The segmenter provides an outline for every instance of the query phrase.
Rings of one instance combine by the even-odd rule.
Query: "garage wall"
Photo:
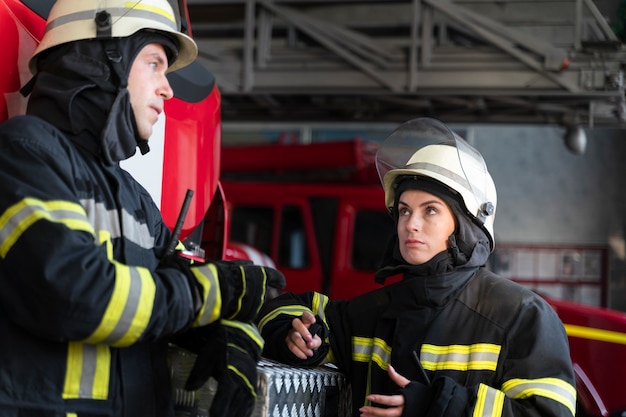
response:
[[[483,153],[497,186],[499,198],[495,229],[497,241],[518,244],[607,245],[609,250],[608,306],[626,311],[626,275],[624,243],[626,227],[626,131],[603,129],[587,130],[588,145],[584,155],[578,156],[567,151],[563,143],[563,128],[553,127],[511,126],[507,127],[487,126],[473,126],[474,145]]]

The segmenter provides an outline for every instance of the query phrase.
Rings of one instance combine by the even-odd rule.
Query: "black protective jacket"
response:
[[[82,416],[169,416],[172,412],[167,361],[167,337],[189,326],[194,317],[189,287],[179,271],[156,268],[171,235],[150,196],[132,177],[117,165],[108,165],[73,146],[67,138],[49,124],[34,116],[23,116],[9,120],[0,127],[0,302],[0,416],[65,416],[72,412]]]
[[[196,313],[186,275],[176,269],[157,268],[171,235],[149,193],[119,166],[119,161],[133,154],[137,145],[134,120],[124,80],[135,55],[146,43],[162,41],[149,33],[110,42],[121,51],[126,68],[114,70],[107,62],[103,42],[75,42],[54,50],[54,55],[40,63],[40,71],[27,108],[30,115],[16,117],[0,124],[0,355],[0,414],[4,417],[173,416],[167,359],[168,337],[190,326]]]
[[[312,311],[329,329],[328,344],[317,351],[314,357],[304,362],[311,365],[326,359],[336,363],[352,385],[353,416],[358,416],[360,406],[368,405],[367,394],[404,394],[406,401],[403,416],[459,417],[526,416],[571,417],[575,412],[576,396],[567,338],[562,324],[552,308],[539,296],[512,281],[497,276],[477,265],[483,262],[472,259],[463,267],[443,268],[447,254],[443,253],[429,264],[406,273],[404,280],[347,301],[331,301],[319,293],[286,294],[273,300],[265,306],[260,315],[259,327],[266,342],[264,354],[271,358],[293,364],[304,364],[286,349],[285,337],[291,326],[291,320],[305,311]],[[412,382],[403,391],[393,384],[386,373],[389,364]]]

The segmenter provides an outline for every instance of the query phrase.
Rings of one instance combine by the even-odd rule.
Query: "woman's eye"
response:
[[[405,208],[403,208],[399,210],[399,214],[402,216],[405,216],[410,214],[409,210]]]
[[[426,212],[428,215],[432,215],[437,214],[437,209],[434,207],[430,206],[426,208]]]

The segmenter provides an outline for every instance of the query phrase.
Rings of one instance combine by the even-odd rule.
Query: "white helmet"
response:
[[[395,193],[399,176],[424,176],[435,180],[457,193],[460,197],[470,218],[485,230],[490,240],[491,251],[495,247],[495,241],[493,227],[497,201],[495,184],[480,153],[438,120],[427,118],[419,118],[404,123],[391,134],[381,145],[376,156],[378,173],[385,192],[385,204],[388,209],[392,211],[396,197]]]
[[[170,62],[169,72],[179,69],[193,62],[197,56],[198,51],[196,43],[188,36],[180,32],[176,17],[168,0],[57,0],[50,11],[43,38],[30,60],[29,67],[32,73],[36,73],[36,62],[40,53],[55,46],[74,41],[101,38],[105,39],[127,37],[141,30],[151,30],[164,33],[178,40],[178,55],[174,62]]]

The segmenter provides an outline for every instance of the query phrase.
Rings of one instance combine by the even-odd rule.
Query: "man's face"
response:
[[[168,66],[167,56],[164,49],[160,44],[153,43],[147,45],[140,51],[132,65],[128,80],[128,88],[130,96],[130,100],[140,137],[147,140],[152,134],[153,125],[157,122],[159,115],[163,110],[164,101],[172,98],[173,92],[166,77]]]

